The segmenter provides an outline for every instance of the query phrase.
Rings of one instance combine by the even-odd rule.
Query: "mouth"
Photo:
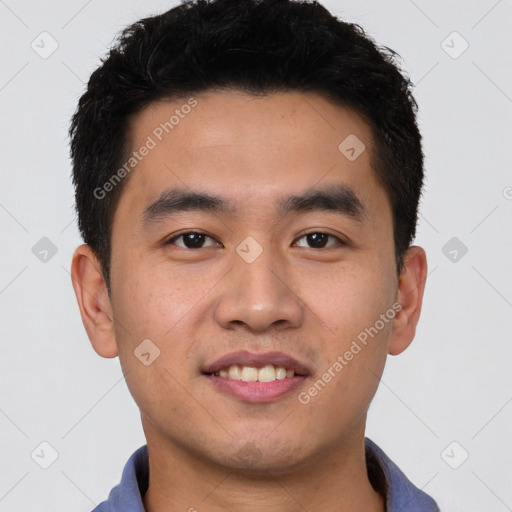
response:
[[[289,378],[293,378],[295,374],[294,370],[286,368],[282,366],[266,365],[261,368],[257,368],[253,366],[230,365],[230,366],[222,369],[218,372],[210,373],[209,375],[245,382],[269,382]]]
[[[220,391],[243,401],[252,402],[265,402],[277,400],[300,386],[309,374],[309,370],[306,366],[295,359],[283,353],[277,352],[271,352],[263,354],[257,354],[244,351],[224,356],[203,369],[202,374]]]

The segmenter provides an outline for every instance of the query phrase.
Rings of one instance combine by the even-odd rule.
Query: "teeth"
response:
[[[295,376],[294,370],[288,370],[281,366],[275,367],[272,365],[267,365],[261,368],[251,367],[247,366],[241,367],[237,365],[232,365],[228,368],[225,368],[220,370],[217,375],[221,377],[228,378],[235,380],[241,380],[245,382],[270,382],[276,380],[281,380],[285,378],[291,378]]]
[[[228,374],[229,378],[235,380],[241,380],[241,376],[242,377],[240,368],[236,365],[233,365],[229,367]]]
[[[258,381],[261,382],[268,382],[272,381],[276,379],[276,372],[274,366],[270,365],[268,365],[258,370]]]
[[[258,372],[257,368],[251,367],[243,367],[242,369],[241,376],[241,380],[247,382],[254,382],[258,380]]]
[[[281,367],[277,367],[275,372],[276,374],[276,379],[281,380],[287,377],[287,372],[285,368]]]

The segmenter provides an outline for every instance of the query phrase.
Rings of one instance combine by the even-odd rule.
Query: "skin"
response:
[[[425,251],[419,247],[410,247],[400,279],[396,276],[391,206],[371,167],[372,141],[370,128],[356,113],[314,93],[286,92],[259,97],[225,89],[194,95],[199,104],[135,167],[122,193],[113,221],[110,297],[96,257],[87,245],[78,246],[72,260],[72,279],[85,328],[95,351],[105,358],[118,356],[130,391],[140,410],[150,458],[150,486],[143,503],[148,512],[171,512],[189,510],[280,511],[385,511],[383,499],[372,488],[367,476],[364,455],[364,435],[367,410],[376,391],[388,354],[398,355],[411,344],[419,318],[427,270]],[[282,351],[307,363],[311,373],[299,389],[268,403],[248,403],[218,391],[200,372],[204,365],[238,349],[255,352]],[[278,217],[275,206],[280,197],[338,184],[349,186],[362,201],[367,213],[360,221],[335,212],[313,211]],[[144,227],[141,220],[142,211],[167,188],[177,186],[230,198],[238,208],[237,215],[196,211],[181,213]],[[306,405],[299,402],[298,393],[307,390],[348,349],[357,335],[375,323],[397,301],[403,309]],[[130,121],[131,148],[140,148],[154,129],[187,100],[156,101]],[[350,134],[356,134],[367,148],[355,161],[349,161],[337,147]],[[133,354],[143,339],[150,339],[160,349],[160,356],[147,367]],[[187,249],[182,238],[169,245],[164,242],[189,230],[206,232],[205,248]],[[237,246],[250,235],[264,250],[250,265],[236,253]],[[303,232],[332,234],[326,248],[310,247]]]

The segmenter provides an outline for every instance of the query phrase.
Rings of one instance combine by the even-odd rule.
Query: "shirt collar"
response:
[[[367,458],[371,457],[376,460],[382,471],[385,480],[387,512],[439,512],[439,508],[433,499],[413,484],[408,479],[393,461],[370,439],[366,438],[365,443]]]

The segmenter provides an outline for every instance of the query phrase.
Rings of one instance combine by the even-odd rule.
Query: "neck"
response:
[[[367,473],[364,446],[364,431],[344,440],[343,445],[301,466],[287,472],[266,470],[256,472],[235,470],[213,463],[161,439],[152,427],[145,425],[145,432],[147,437],[150,466],[150,486],[143,499],[146,512],[191,512],[236,510],[240,512],[295,512],[305,510],[309,512],[385,512],[384,499],[371,486]]]

